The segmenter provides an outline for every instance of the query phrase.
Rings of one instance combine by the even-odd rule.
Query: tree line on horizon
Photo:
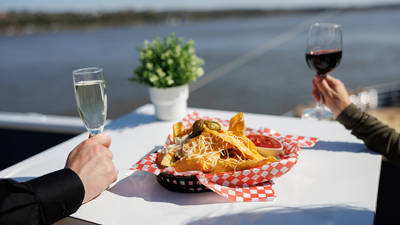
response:
[[[121,25],[136,25],[156,23],[182,23],[188,21],[199,21],[223,19],[249,17],[269,16],[287,14],[293,14],[316,13],[328,10],[337,10],[340,8],[310,8],[308,9],[243,9],[235,10],[185,11],[139,11],[131,10],[92,12],[41,12],[19,11],[12,11],[0,12],[0,35],[12,35],[22,33],[40,31],[47,31],[67,29],[75,29],[95,27],[99,27]],[[346,10],[367,10],[381,8],[400,8],[400,4],[395,5],[389,5],[373,6],[358,8],[346,8]]]
[[[86,13],[72,12],[40,12],[16,11],[0,12],[0,34],[15,34],[27,32],[67,29],[85,28],[103,26],[128,25],[136,25],[156,23],[181,23],[187,21],[200,21],[244,17],[267,16],[281,14],[291,14],[295,13],[316,12],[325,9],[313,9],[311,10],[233,10],[197,11],[140,11],[128,10],[113,12],[90,12]]]

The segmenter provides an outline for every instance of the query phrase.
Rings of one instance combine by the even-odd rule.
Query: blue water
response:
[[[187,40],[191,39],[195,40],[198,55],[206,61],[205,70],[205,77],[225,64],[254,50],[278,36],[283,34],[314,18],[317,14],[261,17],[242,19],[231,19],[202,22],[188,22],[176,24],[158,24],[135,27],[128,26],[31,34],[9,37],[0,35],[0,111],[35,112],[77,116],[72,83],[72,70],[82,67],[99,66],[104,68],[109,100],[109,118],[118,117],[149,101],[147,87],[126,81],[137,64],[138,54],[135,49],[142,44],[145,39],[151,39],[157,35],[164,36],[174,32]],[[307,28],[303,28],[297,33],[258,57],[209,83],[190,94],[189,106],[259,113],[280,114],[295,108],[296,105],[312,101],[311,94],[311,81],[313,74],[306,66],[304,54]],[[352,89],[375,84],[395,81],[400,79],[400,9],[395,9],[358,11],[342,11],[323,21],[335,22],[342,25],[344,40],[343,60],[340,66],[333,74],[343,80],[348,87]]]

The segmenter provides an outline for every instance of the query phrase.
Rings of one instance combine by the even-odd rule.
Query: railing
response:
[[[36,113],[32,113],[0,112],[0,128],[20,130],[35,131],[50,132],[54,133],[73,134],[77,134],[86,131],[85,127],[83,126],[82,122],[79,118],[62,116],[46,115]]]
[[[86,131],[80,118],[63,116],[46,115],[35,113],[0,112],[0,128],[20,130],[35,131],[69,134],[78,134]],[[393,106],[400,106],[400,82],[395,82],[387,83],[366,87],[365,90],[361,91],[356,94],[351,95],[351,101],[363,109],[369,109]],[[295,116],[294,110],[289,111],[281,115],[285,116]]]
[[[398,106],[400,105],[400,81],[398,82],[394,82],[381,84],[368,87],[368,90],[376,90],[377,94],[377,107]]]

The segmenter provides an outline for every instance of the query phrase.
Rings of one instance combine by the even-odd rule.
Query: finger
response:
[[[317,74],[315,74],[313,80],[314,81],[319,81],[320,80],[320,76]]]
[[[313,88],[312,95],[315,100],[315,101],[319,102],[320,101],[320,97],[321,95],[316,85],[314,79],[313,82]]]
[[[323,104],[327,104],[326,103],[324,95],[320,95],[321,101]]]
[[[316,102],[319,102],[320,100],[320,96],[321,96],[318,90],[314,89],[312,93],[312,96]]]
[[[326,74],[319,74],[318,77],[319,75],[319,80],[326,79],[324,78],[328,75]]]
[[[109,149],[106,149],[105,152],[106,156],[112,160],[114,155],[113,154]]]
[[[113,166],[113,174],[112,183],[114,183],[118,178],[117,171],[115,166]]]
[[[332,89],[329,85],[328,82],[324,79],[318,82],[316,82],[316,84],[319,90],[324,97],[325,97],[334,91]]]
[[[90,140],[102,145],[108,148],[109,147],[111,143],[111,139],[110,135],[103,133],[101,133],[96,135],[91,138],[90,139]]]
[[[331,80],[335,79],[332,75],[328,74],[327,73],[325,77],[327,80]]]
[[[332,76],[328,74],[325,79],[330,87],[334,88],[333,89],[338,86],[341,82],[341,81]]]

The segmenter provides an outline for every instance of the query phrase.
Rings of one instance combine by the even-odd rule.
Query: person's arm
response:
[[[99,134],[80,143],[69,155],[64,169],[45,175],[23,183],[19,183],[10,179],[0,179],[0,224],[50,224],[73,213],[78,209],[80,205],[92,200],[105,190],[109,185],[117,179],[116,171],[112,161],[113,155],[109,149],[111,139],[109,135],[103,134]]]
[[[357,108],[354,104],[351,104],[341,112],[336,119],[338,121],[346,127],[346,128],[351,130],[353,135],[363,140],[367,147],[385,156],[389,160],[397,164],[400,164],[400,134],[393,129],[382,123],[376,118],[364,112]]]
[[[0,179],[0,224],[51,224],[75,212],[81,206],[85,194],[84,187],[78,175],[70,169],[66,168],[28,181],[20,183],[10,179]]]
[[[360,110],[353,104],[351,104],[347,90],[344,84],[340,80],[328,75],[322,79],[317,75],[313,78],[313,97],[318,101],[322,97],[323,102],[333,113],[336,118],[336,120],[343,124],[346,128],[351,130],[353,135],[363,140],[367,147],[374,151],[382,154],[389,160],[397,164],[400,164],[400,135],[393,129],[382,123],[374,117]]]

